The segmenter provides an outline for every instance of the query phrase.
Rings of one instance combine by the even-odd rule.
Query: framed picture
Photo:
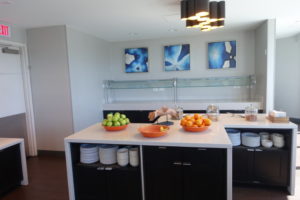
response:
[[[148,48],[128,48],[126,49],[125,50],[125,72],[128,73],[144,72],[148,72]]]
[[[190,70],[190,45],[188,44],[182,44],[184,45],[179,45],[165,46],[164,49],[164,63],[165,71],[185,71]]]
[[[213,42],[208,44],[208,64],[209,69],[221,69],[232,68],[236,68],[236,41],[226,41],[224,42]]]

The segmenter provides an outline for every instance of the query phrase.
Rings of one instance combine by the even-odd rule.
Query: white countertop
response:
[[[9,147],[14,145],[17,144],[22,143],[20,142],[24,141],[23,139],[15,138],[0,138],[0,150],[2,150]]]
[[[88,128],[74,134],[65,139],[66,142],[83,143],[115,144],[136,145],[172,146],[193,147],[216,148],[231,148],[232,145],[224,128],[264,128],[293,129],[298,127],[292,123],[272,123],[267,120],[264,115],[259,115],[257,122],[249,122],[237,115],[233,116],[229,114],[225,114],[220,116],[219,122],[213,122],[211,126],[207,131],[196,133],[185,132],[179,124],[179,121],[175,121],[174,125],[170,127],[168,134],[162,137],[156,138],[144,138],[138,131],[139,126],[148,125],[146,124],[131,123],[128,128],[122,131],[112,132],[106,132],[99,122],[98,123]]]

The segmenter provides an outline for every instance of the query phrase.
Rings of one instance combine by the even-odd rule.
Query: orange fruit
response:
[[[200,115],[198,114],[194,114],[194,119],[199,119],[200,117]]]
[[[186,125],[187,121],[188,120],[182,119],[181,121],[181,125],[184,126]]]
[[[200,126],[202,125],[203,121],[202,119],[197,119],[196,122],[197,125]]]
[[[186,125],[184,126],[191,127],[193,126],[193,122],[191,121],[187,121]]]
[[[197,128],[198,127],[195,123],[193,126],[193,127]]]
[[[183,118],[188,121],[188,120],[192,119],[192,117],[188,115],[187,115]]]
[[[194,123],[197,121],[193,118],[192,118],[188,121],[192,121]]]
[[[206,118],[202,120],[204,121],[202,122],[206,125],[204,126],[210,126],[212,122],[211,121],[210,119]]]

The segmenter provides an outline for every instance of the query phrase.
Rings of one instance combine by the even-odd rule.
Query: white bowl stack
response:
[[[89,164],[94,163],[98,161],[99,161],[98,148],[98,146],[97,145],[89,144],[81,144],[80,147],[80,162],[85,164]]]
[[[239,146],[241,143],[241,132],[239,130],[235,129],[226,129],[228,135],[230,139],[233,146]]]
[[[107,165],[109,165],[117,163],[117,154],[118,146],[116,145],[100,145],[99,150],[100,163]]]
[[[271,136],[274,146],[278,148],[283,148],[285,144],[284,136],[281,134],[277,133],[273,133]]]
[[[139,151],[138,147],[132,147],[134,148],[130,148],[129,151],[130,160],[129,161],[131,166],[133,167],[137,167],[139,164]]]
[[[260,145],[260,136],[258,134],[251,132],[244,132],[246,133],[242,133],[242,143],[244,146],[251,147],[259,147]]]
[[[129,152],[128,148],[120,148],[119,150],[118,148],[117,155],[117,159],[118,165],[123,166],[127,166],[129,162]]]

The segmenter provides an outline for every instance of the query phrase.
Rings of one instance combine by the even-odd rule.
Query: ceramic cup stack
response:
[[[242,143],[244,146],[251,147],[259,147],[260,145],[260,136],[258,134],[250,132],[244,132],[246,133],[242,133]]]
[[[132,147],[134,148],[130,148],[129,151],[129,157],[130,165],[133,167],[137,167],[139,164],[139,154],[138,150],[140,150],[136,147]]]
[[[239,130],[235,129],[226,129],[228,135],[230,139],[233,146],[239,146],[241,143],[241,134]]]
[[[89,144],[81,144],[80,147],[80,162],[85,164],[89,164],[94,163],[98,161],[99,161],[98,148],[98,146],[97,145]]]
[[[283,148],[285,144],[284,137],[282,134],[277,133],[273,133],[271,136],[274,146],[278,148]]]
[[[273,145],[272,139],[271,141],[270,138],[270,134],[267,132],[260,132],[259,134],[261,139],[261,143],[263,147],[267,148],[271,148]]]
[[[117,163],[117,154],[118,146],[116,145],[100,145],[99,149],[99,153],[100,161],[102,164],[108,165]]]
[[[117,155],[117,159],[118,165],[123,166],[127,166],[129,162],[129,152],[128,148],[120,148],[119,150],[118,148]]]

